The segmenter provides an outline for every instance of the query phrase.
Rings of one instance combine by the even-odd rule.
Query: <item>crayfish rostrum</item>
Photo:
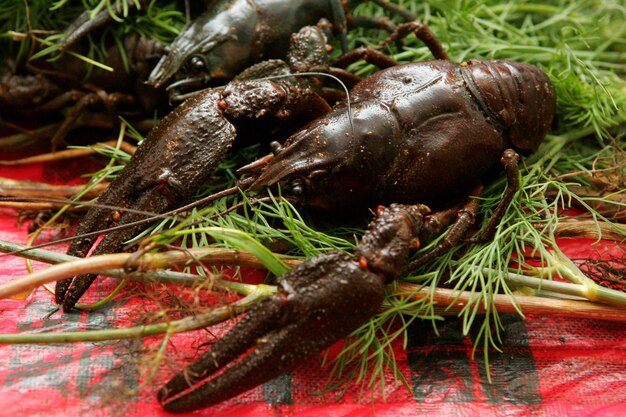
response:
[[[443,243],[424,256],[436,256],[464,238],[476,214],[477,200],[465,197],[479,193],[485,174],[503,162],[510,183],[499,207],[505,207],[510,202],[517,178],[517,151],[535,151],[552,123],[555,106],[555,92],[547,75],[532,65],[506,61],[470,60],[460,64],[452,62],[427,26],[415,22],[397,27],[399,32],[414,33],[428,45],[437,60],[399,65],[387,60],[390,66],[361,81],[351,91],[348,99],[329,110],[309,87],[283,80],[238,81],[192,98],[163,120],[150,134],[127,167],[102,197],[100,203],[151,211],[164,211],[189,198],[214,168],[214,162],[241,132],[250,132],[246,125],[264,120],[287,122],[305,105],[324,113],[291,134],[282,145],[274,144],[273,153],[245,168],[248,178],[240,182],[249,191],[281,184],[283,192],[308,205],[333,210],[354,206],[392,205],[376,210],[377,216],[357,247],[355,257],[333,252],[309,260],[278,279],[279,293],[262,301],[199,361],[171,380],[158,394],[165,409],[178,413],[218,403],[295,367],[303,357],[324,349],[365,322],[381,306],[384,284],[398,277],[411,250],[450,223],[454,223]],[[95,277],[91,276],[59,282],[56,299],[69,310]],[[92,208],[78,233],[97,231],[111,222],[109,209]],[[116,250],[131,232],[107,234],[97,252]],[[84,256],[95,241],[91,236],[74,241],[69,253]],[[377,56],[375,52],[362,50],[350,54],[350,59]],[[129,223],[137,218],[132,213],[124,213],[119,221]],[[500,220],[494,215],[487,230]]]

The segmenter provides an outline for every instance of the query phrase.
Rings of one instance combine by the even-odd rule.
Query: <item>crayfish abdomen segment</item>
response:
[[[503,134],[517,149],[528,150],[536,150],[550,128],[554,115],[556,103],[556,97],[553,85],[546,74],[533,65],[508,61],[494,61],[470,60],[461,65],[461,71],[467,86],[475,100],[491,121],[500,128]]]

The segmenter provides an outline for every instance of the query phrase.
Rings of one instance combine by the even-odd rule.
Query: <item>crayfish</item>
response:
[[[23,59],[17,62],[4,55],[0,67],[0,110],[3,115],[25,122],[25,129],[13,124],[11,128],[30,131],[33,118],[54,121],[50,135],[53,149],[59,147],[71,130],[81,125],[81,120],[94,126],[108,126],[117,123],[118,116],[130,117],[139,116],[150,117],[155,110],[166,102],[164,93],[144,83],[163,51],[163,44],[133,33],[124,37],[119,45],[107,44],[102,58],[113,71],[95,68],[71,55],[65,53],[53,62],[49,62],[45,59]],[[104,109],[105,119],[85,116],[85,110],[95,108]],[[87,43],[78,43],[72,46],[72,54],[83,55],[87,53]],[[46,135],[33,133],[34,137]],[[33,45],[31,55],[36,52]]]
[[[273,153],[247,166],[240,184],[247,192],[280,184],[283,194],[299,199],[303,204],[330,210],[379,205],[377,215],[352,256],[334,252],[310,259],[278,279],[279,293],[260,302],[195,364],[171,380],[159,393],[159,399],[167,411],[178,412],[193,410],[225,400],[297,366],[301,359],[331,345],[366,321],[381,305],[384,285],[423,260],[405,266],[409,252],[449,223],[453,224],[445,240],[425,257],[437,256],[464,238],[475,217],[478,200],[466,197],[479,194],[485,174],[503,162],[510,183],[495,215],[479,238],[487,238],[516,191],[518,151],[534,151],[552,124],[556,98],[551,82],[544,72],[531,65],[505,61],[469,60],[460,64],[450,61],[439,41],[425,24],[414,22],[398,26],[398,36],[413,32],[428,45],[437,60],[397,65],[369,50],[351,52],[345,61],[376,56],[376,63],[389,66],[355,85],[348,98],[330,110],[313,90],[291,79],[234,81],[221,88],[205,91],[182,104],[150,133],[133,158],[98,203],[154,212],[169,210],[191,196],[212,171],[216,162],[237,136],[257,132],[256,125],[291,125],[305,106],[325,115],[304,114],[304,118],[317,117],[287,137],[283,144],[273,144]],[[59,282],[56,300],[70,310],[95,277],[85,276]],[[112,223],[112,210],[92,207],[77,233],[95,232]],[[107,233],[96,253],[114,251],[138,229],[134,228]],[[96,239],[91,236],[77,238],[68,253],[84,257]],[[120,216],[119,224],[133,223],[139,216],[128,211]]]
[[[370,16],[353,16],[351,10],[364,0],[221,0],[210,2],[208,8],[185,27],[179,35],[168,47],[149,77],[148,83],[158,88],[174,80],[167,88],[193,87],[219,86],[231,80],[245,69],[259,62],[271,59],[284,59],[289,48],[291,35],[307,25],[317,25],[327,33],[334,32],[337,36],[344,52],[348,49],[346,34],[347,27],[374,27],[393,32],[395,26],[389,18]],[[88,33],[113,21],[110,11],[103,10],[93,17],[87,12],[78,17],[65,31],[65,36],[59,43],[62,48],[66,48],[76,42]],[[385,0],[368,0],[407,19],[413,19],[412,15]],[[128,9],[137,2],[126,0]],[[172,99],[178,99],[178,94],[172,93]]]

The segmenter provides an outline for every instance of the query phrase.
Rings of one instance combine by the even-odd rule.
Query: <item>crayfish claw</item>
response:
[[[230,148],[236,136],[234,127],[224,116],[216,103],[221,96],[215,91],[205,91],[177,108],[160,121],[138,148],[134,156],[85,216],[77,232],[77,237],[68,250],[69,255],[83,257],[87,255],[96,241],[98,233],[105,235],[92,254],[114,253],[120,250],[126,241],[130,240],[160,215],[184,202],[203,184]],[[65,310],[71,310],[94,279],[91,274],[57,282],[56,297],[57,303],[63,304]],[[106,229],[115,223],[116,229]]]
[[[150,219],[150,214],[162,213],[167,209],[168,205],[167,201],[157,189],[152,189],[141,195],[131,207],[133,211],[120,214],[116,211],[100,207],[95,207],[89,211],[78,231],[78,235],[99,231],[103,231],[119,216],[115,229],[109,230],[91,254],[96,255],[118,252],[125,242],[131,239],[146,227],[142,220]],[[59,281],[55,289],[55,295],[57,303],[62,304],[65,311],[71,310],[97,277],[97,274],[87,274]],[[92,235],[74,241],[68,251],[68,255],[84,257],[94,243],[96,236]],[[122,201],[117,202],[124,207],[130,205]],[[108,193],[102,196],[107,198]]]
[[[149,214],[161,213],[165,211],[168,206],[167,201],[157,189],[151,189],[141,196],[137,202],[132,205],[133,212],[126,212],[122,215],[117,223],[118,228],[108,231],[91,255],[97,255],[118,252],[125,242],[131,239],[145,228],[145,222],[139,221],[149,219]],[[96,278],[98,274],[87,274],[57,282],[55,293],[57,303],[62,304],[65,311],[71,311],[78,301],[91,285]],[[111,222],[116,212],[108,209],[102,209],[86,215],[86,221],[79,230],[78,234],[101,230]],[[96,236],[91,239],[77,240],[75,244],[71,244],[68,254],[75,256],[85,256],[85,250],[89,250]],[[98,217],[100,221],[89,221],[94,217]]]
[[[66,28],[65,32],[66,36],[58,43],[61,50],[65,50],[92,31],[104,26],[108,23],[112,21],[109,11],[105,9],[92,17],[89,11],[84,12],[72,23]]]
[[[66,28],[64,32],[66,36],[58,42],[61,51],[72,45],[93,31],[103,27],[115,20],[112,15],[112,11],[116,14],[122,12],[121,4],[118,4],[112,8],[105,8],[93,16],[92,11],[87,10],[82,13]],[[130,8],[134,4],[138,4],[130,0],[123,0],[127,2],[126,7]]]
[[[214,344],[197,362],[168,382],[159,393],[159,400],[168,412],[186,412],[213,405],[239,394],[294,369],[306,358],[330,346],[356,329],[376,312],[382,301],[384,279],[379,275],[362,268],[348,254],[330,253],[307,261],[285,274],[279,284],[280,290],[278,294],[260,302],[222,339]]]
[[[281,277],[277,294],[263,300],[253,307],[241,321],[194,364],[168,382],[159,393],[159,400],[166,410],[172,412],[186,412],[213,405],[230,398],[294,369],[306,358],[330,346],[336,341],[347,336],[376,313],[383,300],[385,282],[395,277],[401,265],[405,262],[414,241],[423,231],[423,215],[429,211],[424,205],[393,205],[389,208],[381,208],[356,249],[357,259],[345,253],[333,252],[316,257],[300,264]]]
[[[182,412],[192,407],[197,408],[211,404],[202,400],[205,396],[212,398],[211,403],[216,403],[228,397],[229,395],[224,396],[240,383],[247,372],[241,367],[235,369],[231,368],[222,373],[219,380],[210,381],[201,388],[193,389],[206,378],[242,354],[258,339],[271,330],[273,323],[278,320],[281,305],[268,298],[259,302],[246,317],[239,322],[234,329],[218,342],[196,362],[179,374],[173,377],[158,393],[158,399],[164,406],[166,410],[173,412]]]

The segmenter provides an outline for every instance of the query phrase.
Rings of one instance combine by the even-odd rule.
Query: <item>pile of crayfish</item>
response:
[[[119,108],[138,104],[125,87],[149,88],[152,96],[184,101],[155,124],[130,161],[83,219],[67,253],[76,256],[117,252],[151,220],[144,213],[168,214],[187,203],[208,180],[233,145],[268,140],[272,152],[238,170],[242,175],[236,186],[217,195],[251,192],[280,187],[283,196],[301,205],[331,212],[366,207],[375,209],[375,217],[352,255],[334,251],[308,260],[277,279],[278,293],[262,300],[223,338],[215,344],[198,361],[172,379],[159,391],[158,398],[167,411],[180,412],[206,407],[232,397],[294,368],[302,359],[330,346],[369,319],[381,307],[385,284],[447,251],[459,242],[489,240],[518,188],[518,156],[536,150],[553,122],[556,96],[548,76],[535,66],[516,62],[473,59],[458,63],[451,60],[441,42],[428,26],[414,19],[397,25],[386,19],[356,19],[341,1],[221,0],[192,23],[167,47],[129,38],[147,62],[124,88],[97,81],[100,86],[76,92],[74,111],[99,103],[115,114]],[[0,104],[6,108],[22,106],[46,112],[56,107],[64,83],[41,73],[3,75]],[[412,33],[428,47],[435,60],[401,65],[374,48],[347,49],[345,31],[361,23],[390,31],[384,46],[399,42]],[[480,233],[468,237],[477,213],[478,201],[487,174],[496,169],[504,169],[509,184],[494,215]],[[56,283],[55,301],[70,312],[98,276],[89,273]],[[92,19],[82,16],[69,28],[60,46],[64,51],[77,47],[86,34],[104,25],[106,14]],[[431,251],[409,262],[410,253],[449,225],[446,237]],[[363,59],[381,70],[363,79],[345,71],[346,66]],[[62,121],[55,137],[57,146],[79,116],[70,116]],[[326,88],[327,74],[351,88],[348,95]],[[328,45],[330,36],[338,38],[343,54],[331,60]],[[142,103],[142,110],[156,108],[156,103]],[[24,96],[24,86],[32,89]]]

